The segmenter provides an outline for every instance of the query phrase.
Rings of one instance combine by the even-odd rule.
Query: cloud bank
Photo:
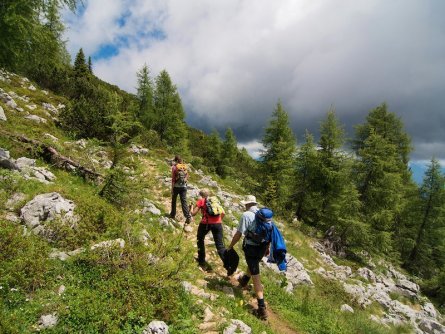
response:
[[[94,73],[103,79],[131,92],[136,90],[136,73],[146,62],[154,75],[166,68],[180,92],[190,125],[204,130],[232,128],[240,143],[250,143],[248,148],[257,147],[253,143],[259,139],[279,99],[289,114],[293,130],[301,143],[306,128],[317,136],[320,122],[332,105],[335,109],[340,122],[345,125],[348,136],[353,137],[353,125],[363,123],[369,110],[384,102],[388,104],[389,110],[401,117],[415,147],[412,159],[445,158],[445,140],[442,128],[445,123],[445,21],[441,16],[445,11],[445,1],[410,0],[376,1],[354,0],[331,1],[327,0],[234,0],[214,1],[192,0],[123,0],[119,1],[89,0],[76,14],[64,13],[69,29],[66,34],[70,54],[75,55],[80,47],[93,58]]]

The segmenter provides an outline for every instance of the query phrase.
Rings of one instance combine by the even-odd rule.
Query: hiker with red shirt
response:
[[[178,194],[180,197],[182,209],[183,214],[186,219],[185,223],[188,224],[190,223],[192,218],[187,204],[187,196],[186,198],[187,190],[187,186],[188,174],[186,171],[182,171],[178,170],[178,166],[183,163],[182,159],[178,156],[175,156],[173,165],[171,170],[172,174],[172,192],[171,211],[169,217],[175,220],[176,212],[176,202]]]
[[[222,220],[224,216],[224,211],[222,210],[221,214],[214,216],[209,215],[207,208],[206,201],[210,194],[209,189],[202,189],[198,194],[202,197],[196,202],[196,206],[191,208],[191,215],[194,216],[201,210],[202,218],[198,227],[197,236],[198,257],[197,260],[200,267],[207,271],[211,270],[211,266],[205,261],[206,254],[205,253],[205,245],[204,241],[205,237],[210,230],[212,233],[213,237],[218,254],[222,261],[224,257],[225,247],[223,239],[223,231]]]

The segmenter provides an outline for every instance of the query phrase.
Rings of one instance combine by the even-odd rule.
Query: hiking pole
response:
[[[183,228],[182,226],[181,232],[179,238],[178,244],[176,245],[175,250],[179,250],[179,247],[182,242],[184,235],[185,228],[187,224],[184,223]]]

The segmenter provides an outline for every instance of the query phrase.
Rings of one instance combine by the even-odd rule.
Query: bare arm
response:
[[[227,248],[229,249],[233,248],[240,239],[242,235],[241,232],[237,231],[233,237],[229,247]]]
[[[201,209],[197,206],[192,206],[191,213],[192,216],[195,216],[199,211]]]

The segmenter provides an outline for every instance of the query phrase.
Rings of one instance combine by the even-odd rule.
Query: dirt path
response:
[[[270,326],[274,333],[285,334],[298,334],[298,332],[289,324],[270,308],[269,304],[267,308],[268,313],[268,317],[267,324]],[[242,288],[242,292],[245,297],[250,299],[248,303],[250,307],[250,312],[257,308],[257,302],[256,298],[250,297],[250,291]],[[233,287],[237,289],[241,289],[237,280],[233,275],[229,280]]]
[[[220,259],[211,252],[213,246],[207,248],[206,244],[208,261],[215,265],[213,271],[209,273],[205,273],[205,276],[209,278],[225,280],[231,283],[232,286],[236,289],[241,289],[234,275],[229,278],[225,277],[226,273],[220,264]],[[274,333],[287,334],[299,334],[291,326],[268,306],[268,318],[267,323],[271,328]],[[161,193],[167,186],[160,184],[157,188],[158,198],[160,198],[165,211],[169,213],[171,204],[171,198],[166,198],[161,196]],[[193,229],[185,234],[185,238],[194,240],[198,224],[201,216],[199,215],[194,218],[194,222],[189,226]],[[249,290],[242,289],[243,294],[245,299],[249,299],[250,312],[257,308],[257,303],[256,299],[251,297]],[[178,204],[176,220],[180,222],[186,221],[183,215],[179,205]],[[149,171],[157,176],[155,168],[154,168],[145,161]],[[210,232],[206,239],[212,239]]]

